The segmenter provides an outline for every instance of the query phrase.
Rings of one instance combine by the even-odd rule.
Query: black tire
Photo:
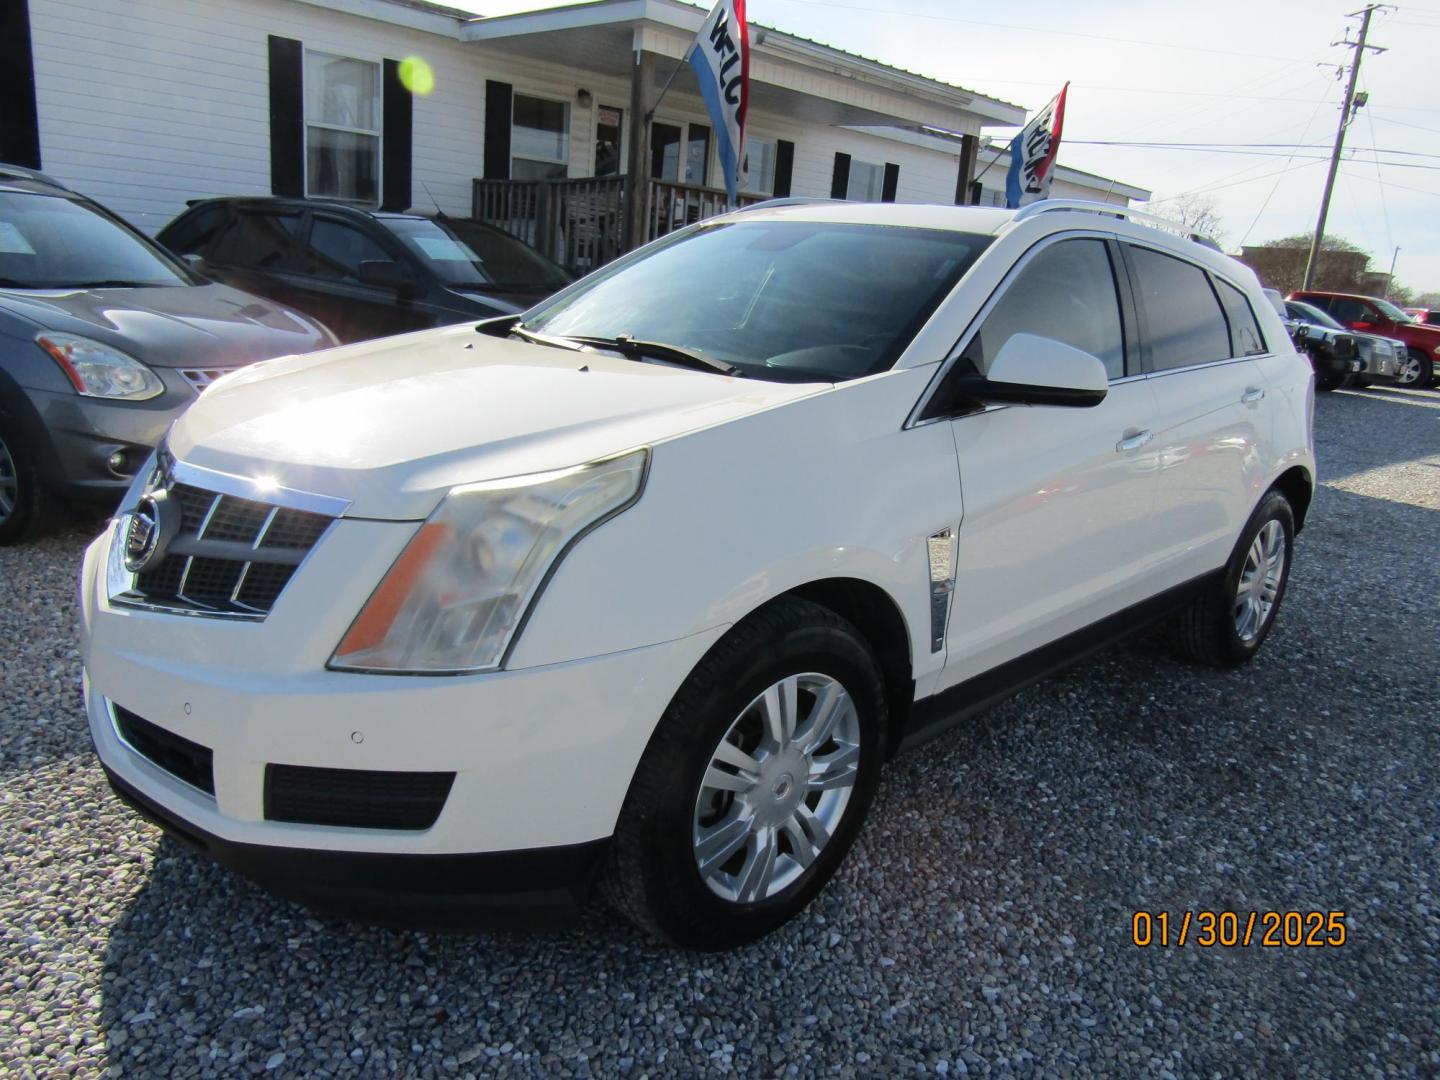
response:
[[[620,815],[602,888],[612,906],[655,938],[687,948],[717,950],[737,946],[769,933],[802,911],[832,877],[858,833],[879,781],[888,715],[882,677],[871,646],[852,624],[822,606],[795,597],[774,602],[733,627],[707,654],[683,684],[660,721],[640,763]],[[803,673],[816,673],[839,681],[856,706],[860,748],[853,787],[829,838],[799,876],[765,898],[749,903],[723,898],[708,887],[696,862],[693,833],[702,781],[720,743],[762,692],[784,678]]]
[[[1412,348],[1407,348],[1407,359],[1413,362],[1416,373],[1414,377],[1407,380],[1397,375],[1395,384],[1412,389],[1423,389],[1433,385],[1433,360],[1423,350]]]
[[[1341,389],[1349,385],[1350,379],[1348,373],[1344,374],[1321,376],[1317,375],[1315,383],[1318,392],[1331,392]]]
[[[12,430],[0,419],[0,546],[12,545],[39,534],[46,522],[44,493],[35,467],[26,447],[13,435]]]
[[[1215,667],[1233,666],[1247,662],[1256,654],[1273,627],[1284,597],[1293,560],[1294,520],[1292,508],[1283,494],[1273,488],[1263,497],[1247,522],[1220,579],[1212,584],[1175,618],[1171,626],[1172,643],[1180,654],[1189,659]],[[1236,623],[1236,600],[1250,551],[1261,531],[1272,521],[1279,522],[1283,535],[1284,562],[1271,607],[1252,638],[1242,637]]]
[[[1351,377],[1351,386],[1362,389],[1371,387],[1374,383],[1373,379],[1358,374]]]

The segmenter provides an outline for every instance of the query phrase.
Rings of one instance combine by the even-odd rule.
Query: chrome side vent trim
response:
[[[937,653],[943,650],[946,638],[951,599],[955,585],[955,567],[954,532],[948,527],[928,536],[927,541],[930,587],[931,652]]]

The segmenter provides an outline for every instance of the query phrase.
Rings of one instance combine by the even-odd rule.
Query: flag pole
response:
[[[690,54],[694,47],[693,43],[686,50],[673,69],[662,88],[652,108],[647,111],[644,118],[647,123],[652,120],[681,68],[687,64]]]
[[[979,182],[994,165],[998,161],[1011,151],[1015,139],[1019,137],[1020,132],[1017,132],[1006,145],[1004,150],[1000,151],[972,181],[972,183]]]

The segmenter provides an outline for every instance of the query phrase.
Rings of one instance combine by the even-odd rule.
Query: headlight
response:
[[[641,492],[649,453],[644,450],[570,469],[454,488],[406,547],[355,620],[328,665],[341,670],[421,674],[454,674],[498,669],[526,612],[565,550],[584,534],[632,504]]]
[[[138,360],[115,348],[80,336],[48,332],[37,336],[36,341],[61,367],[79,394],[90,397],[138,401],[151,399],[163,393],[164,387],[158,376]]]

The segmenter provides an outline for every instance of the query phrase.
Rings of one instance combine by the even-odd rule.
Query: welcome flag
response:
[[[1006,204],[1011,210],[1049,197],[1054,171],[1054,165],[1061,139],[1068,81],[1059,94],[1034,117],[1010,143],[1011,161],[1006,184]]]
[[[749,85],[749,44],[744,0],[719,0],[706,19],[686,58],[697,75],[701,93],[717,132],[717,147],[727,195],[733,204],[744,181],[745,133]]]

